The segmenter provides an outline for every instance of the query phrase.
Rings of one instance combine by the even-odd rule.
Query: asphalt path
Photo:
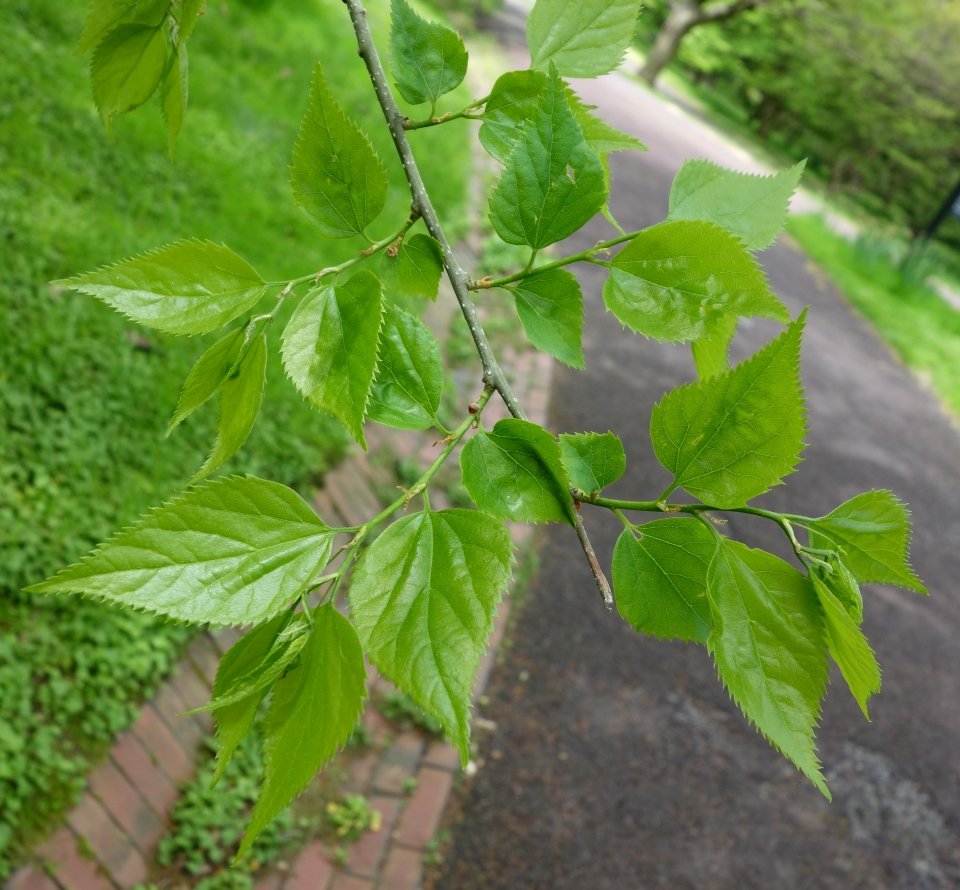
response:
[[[480,772],[463,793],[438,887],[450,890],[497,887],[594,890],[648,888],[947,888],[960,886],[960,682],[960,437],[935,398],[895,357],[794,244],[784,237],[760,257],[772,285],[794,315],[809,305],[802,371],[809,402],[809,444],[798,472],[755,503],[814,516],[865,490],[887,487],[909,503],[914,517],[913,565],[930,589],[929,598],[888,587],[866,587],[864,628],[883,668],[883,683],[867,724],[834,667],[817,742],[835,802],[829,803],[747,723],[722,687],[704,647],[647,639],[604,610],[572,530],[557,526],[541,529],[540,570],[527,593],[502,662],[493,673],[485,715],[498,728],[481,737]],[[668,390],[697,376],[687,347],[662,345],[625,331],[601,304],[603,269],[578,267],[585,298],[585,371],[560,370],[555,377],[550,420],[555,431],[614,430],[624,441],[629,466],[610,496],[649,499],[665,489],[670,477],[656,462],[647,434],[652,405]],[[641,228],[664,219],[671,180],[685,158],[706,157],[739,170],[757,170],[753,159],[705,126],[620,74],[576,84],[579,91],[611,124],[644,140],[650,152],[613,155],[612,211],[626,228]],[[723,530],[738,540],[790,557],[778,531],[763,521],[737,515]],[[602,564],[608,565],[621,525],[604,511],[585,507],[587,524]],[[780,329],[765,323],[743,323],[732,348],[735,360],[749,356]],[[581,251],[612,232],[599,217],[561,248]]]

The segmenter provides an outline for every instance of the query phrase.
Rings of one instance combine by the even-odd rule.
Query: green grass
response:
[[[108,139],[91,101],[86,59],[72,50],[85,18],[85,0],[9,0],[0,6],[4,46],[0,58],[0,849],[0,878],[77,793],[92,759],[133,719],[137,704],[168,671],[190,632],[152,617],[74,598],[37,598],[20,593],[22,587],[53,573],[186,483],[213,443],[216,415],[213,407],[200,410],[165,441],[163,433],[185,375],[211,338],[176,338],[137,328],[92,298],[51,287],[46,283],[189,235],[222,241],[244,256],[268,281],[306,273],[352,255],[357,243],[322,241],[290,201],[287,167],[317,58],[322,60],[332,91],[372,139],[389,170],[391,186],[385,211],[370,231],[376,238],[395,228],[406,215],[409,201],[384,122],[355,49],[343,4],[329,0],[275,0],[271,3],[210,2],[190,42],[190,105],[173,166],[166,158],[166,141],[156,101],[114,123],[115,141]],[[263,411],[248,444],[224,471],[251,472],[296,486],[307,495],[349,442],[336,422],[306,407],[287,380],[273,351]],[[470,150],[464,128],[448,127],[417,134],[417,150],[432,153],[424,172],[443,219],[461,220]],[[373,0],[367,6],[378,38],[383,38],[389,8],[385,0]],[[448,98],[451,107],[463,103],[463,92]],[[276,347],[283,318],[271,332]]]
[[[811,258],[824,268],[838,288],[874,326],[905,363],[930,383],[941,399],[956,416],[960,416],[960,314],[923,282],[925,272],[916,270],[904,276],[895,261],[896,247],[875,236],[862,237],[858,242],[851,243],[831,231],[819,216],[796,216],[789,219],[787,229]]]

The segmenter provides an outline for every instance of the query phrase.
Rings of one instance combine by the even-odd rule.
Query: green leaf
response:
[[[383,209],[387,191],[386,171],[365,135],[344,113],[332,97],[326,84],[319,62],[313,76],[308,110],[303,120],[294,150],[291,171],[291,183],[295,203],[314,227],[326,238],[346,238],[361,234]]]
[[[492,619],[511,573],[512,543],[504,525],[486,514],[465,510],[446,510],[438,512],[424,512],[396,521],[371,545],[357,566],[349,592],[352,616],[366,652],[381,671],[443,725],[449,740],[459,748],[463,765],[468,759],[470,691],[477,664],[492,631]]]
[[[603,288],[604,303],[621,323],[646,336],[675,342],[707,336],[715,319],[725,314],[766,317],[785,322],[789,317],[787,310],[771,291],[757,262],[732,235],[712,223],[683,220],[659,224],[638,234],[612,260],[609,277]]]
[[[881,683],[880,670],[873,652],[863,634],[843,603],[837,598],[816,571],[811,571],[811,579],[824,612],[826,638],[831,656],[838,665],[851,692],[863,711],[865,717],[869,720],[868,705],[869,699],[880,690]]]
[[[579,434],[560,434],[560,447],[563,464],[571,485],[588,494],[598,492],[621,477],[626,469],[626,458],[621,440],[611,432],[602,434],[591,432]]]
[[[217,437],[213,450],[204,464],[191,480],[191,484],[195,484],[220,467],[242,447],[253,427],[260,409],[265,385],[268,353],[265,331],[248,343],[236,368],[220,388],[220,408]]]
[[[300,614],[277,637],[265,657],[256,664],[237,676],[206,704],[186,713],[193,714],[217,710],[228,707],[258,693],[263,693],[257,698],[260,700],[273,683],[288,670],[298,657],[308,641],[310,633],[310,626]]]
[[[28,589],[36,593],[81,593],[190,622],[223,625],[257,623],[275,614],[291,602],[328,559],[335,532],[327,528],[296,492],[280,484],[250,477],[231,477],[194,488],[145,516],[80,561],[47,580]]]
[[[265,283],[251,266],[225,246],[206,241],[191,240],[178,242],[137,257],[85,274],[53,282],[96,297],[143,325],[176,334],[200,334],[219,328],[252,307],[264,293]]]
[[[77,51],[82,52],[92,49],[115,27],[122,24],[137,24],[158,27],[162,24],[170,5],[170,0],[92,0],[85,25],[78,42]]]
[[[194,29],[198,17],[205,11],[207,0],[181,0],[181,9],[178,22],[179,30],[179,44],[181,48]]]
[[[157,89],[163,75],[166,61],[166,39],[161,28],[138,24],[124,24],[116,27],[98,44],[91,63],[91,80],[95,101],[102,118],[109,128],[113,116],[131,111],[147,101]]]
[[[368,419],[399,429],[426,429],[436,424],[436,413],[440,406],[444,385],[441,349],[436,337],[419,319],[397,307],[388,306],[380,336],[379,363],[370,396]]]
[[[691,342],[692,353],[700,380],[704,381],[720,375],[729,369],[728,353],[730,344],[734,338],[738,324],[738,317],[734,315],[720,315],[712,317],[706,326],[706,335]]]
[[[908,564],[908,551],[910,536],[909,514],[905,506],[891,492],[882,490],[864,493],[843,504],[827,515],[809,524],[810,546],[819,549],[832,549],[839,552],[859,583],[891,584],[926,594],[927,590]]]
[[[162,114],[167,128],[169,158],[173,160],[175,144],[182,126],[183,118],[188,101],[188,62],[186,45],[182,43],[172,54],[160,87],[160,97]]]
[[[301,792],[320,769],[346,741],[356,725],[366,694],[366,671],[360,641],[352,625],[330,603],[317,609],[314,615],[314,628],[301,654],[300,664],[275,683],[269,712],[265,723],[263,744],[265,774],[261,792],[237,856],[238,861],[267,824]]]
[[[175,427],[217,393],[236,368],[243,347],[247,341],[247,332],[243,326],[229,333],[210,347],[200,358],[191,370],[184,383],[176,411],[166,431],[168,437]]]
[[[581,338],[583,319],[583,298],[576,276],[565,270],[558,268],[529,276],[508,289],[514,296],[517,312],[527,336],[534,346],[572,367],[582,369],[584,365]]]
[[[566,100],[563,84],[555,68],[551,68],[550,75],[534,115],[522,131],[522,136],[510,157],[490,199],[491,220],[501,239],[512,244],[525,244],[538,249],[567,237],[586,223],[602,206],[606,197],[603,170],[599,157],[587,145]]]
[[[479,133],[480,141],[489,154],[501,163],[505,165],[521,137],[523,128],[536,112],[540,96],[546,89],[547,79],[543,73],[531,70],[507,72],[498,78],[487,100],[482,117],[483,121]]]
[[[723,509],[744,506],[747,501],[780,483],[782,477],[794,471],[804,446],[805,424],[804,401],[799,376],[800,345],[806,310],[780,336],[736,368],[717,377],[675,389],[654,406],[651,422],[651,438],[658,461],[676,476],[670,491],[679,486],[705,503]]]
[[[802,161],[792,168],[770,176],[762,176],[729,171],[705,159],[686,160],[671,185],[668,220],[708,220],[727,229],[749,249],[758,251],[771,245],[785,224],[790,201],[806,163]]]
[[[410,298],[425,297],[434,301],[437,297],[439,284],[444,268],[443,250],[439,242],[426,234],[417,234],[410,238],[402,241],[394,256],[391,256],[389,249],[382,254],[380,264],[380,276],[384,287],[400,296]]]
[[[859,626],[863,619],[863,604],[862,595],[858,583],[844,562],[839,559],[827,559],[833,570],[830,574],[823,572],[822,582],[843,605],[851,619]]]
[[[390,50],[397,87],[405,100],[414,105],[430,103],[434,108],[439,97],[453,90],[463,81],[468,65],[468,54],[460,37],[454,30],[441,24],[426,21],[413,10],[405,0],[392,0]]]
[[[566,86],[565,93],[572,112],[580,126],[587,144],[598,154],[605,155],[615,151],[633,150],[646,151],[646,146],[634,137],[617,130],[591,113],[597,107],[585,104],[571,87]]]
[[[612,565],[613,584],[619,613],[636,631],[661,638],[706,643],[712,628],[712,620],[707,590],[709,567],[717,549],[716,536],[700,522],[689,518],[670,518],[644,524],[637,534],[626,528],[620,536],[615,547]]]
[[[830,795],[822,775],[813,740],[827,675],[822,619],[809,579],[775,556],[723,538],[710,568],[708,587],[716,627],[708,642],[723,682],[745,715],[779,751],[789,758],[829,800]]]
[[[286,372],[299,390],[312,404],[333,414],[354,436],[365,449],[362,425],[377,362],[377,344],[383,311],[380,282],[371,272],[363,271],[356,274],[345,284],[324,286],[308,294],[297,308],[282,335],[282,355]]]
[[[640,0],[537,0],[527,20],[526,33],[531,59],[531,68],[545,71],[552,62],[563,76],[592,78],[612,71],[620,65],[627,47],[632,42],[640,9]]]
[[[290,623],[291,613],[286,611],[251,629],[224,654],[219,663],[212,691],[214,698],[218,698],[241,678],[261,665],[272,649],[279,633]],[[237,747],[252,727],[258,708],[267,691],[263,688],[260,693],[249,696],[233,704],[215,709],[213,713],[216,726],[217,752],[217,763],[212,785],[217,784]]]
[[[464,446],[460,460],[464,484],[479,509],[496,517],[529,522],[565,521],[574,524],[575,520],[559,446],[555,438],[540,426],[524,420],[510,418],[499,421],[491,432],[481,431]]]

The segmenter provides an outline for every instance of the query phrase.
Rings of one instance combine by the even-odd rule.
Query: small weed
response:
[[[440,865],[443,861],[443,856],[439,851],[447,842],[449,837],[449,833],[447,829],[441,829],[434,838],[430,840],[425,844],[423,856],[423,863],[428,866],[433,866]]]
[[[327,820],[336,830],[338,836],[347,840],[354,840],[360,837],[367,830],[378,831],[381,825],[381,813],[370,806],[368,800],[362,794],[346,795],[343,803],[330,803],[327,807]]]
[[[410,777],[403,782],[402,787],[403,794],[406,796],[410,796],[417,790],[418,784],[418,780],[414,777]]]
[[[433,717],[418,707],[408,693],[392,692],[380,703],[379,708],[384,717],[405,726],[417,726],[432,734],[439,735],[442,730],[441,724]]]
[[[370,729],[362,722],[358,722],[350,736],[346,739],[346,748],[352,748],[369,747],[372,743],[372,737]]]

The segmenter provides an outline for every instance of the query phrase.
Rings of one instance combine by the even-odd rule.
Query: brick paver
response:
[[[408,731],[401,734],[382,757],[374,772],[373,790],[380,793],[391,794],[401,794],[404,789],[404,783],[414,775],[424,748],[424,740],[422,735],[415,731]]]
[[[140,717],[132,727],[132,731],[147,750],[153,754],[155,761],[162,771],[175,783],[188,779],[193,773],[193,755],[186,751],[152,706],[148,704],[142,709]]]
[[[169,682],[161,690],[151,703],[168,728],[178,740],[185,750],[194,751],[207,732],[195,716],[186,717],[182,716],[189,709]]]
[[[129,835],[143,854],[150,855],[164,833],[165,823],[112,761],[108,760],[100,764],[88,780],[89,789],[100,801],[120,827]]]
[[[398,846],[394,846],[389,853],[378,884],[378,890],[418,890],[422,879],[423,868],[422,853],[418,850],[414,850]]]
[[[449,771],[423,767],[417,773],[417,787],[402,815],[396,837],[398,843],[420,849],[436,834],[452,785],[453,777]]]
[[[373,890],[374,886],[373,881],[344,873],[339,873],[335,878],[330,890]]]
[[[159,814],[165,814],[178,795],[177,789],[167,776],[154,763],[149,753],[132,733],[122,733],[110,754],[114,762]]]
[[[320,841],[315,841],[306,848],[299,856],[294,867],[293,872],[284,885],[284,890],[327,890],[333,875],[333,867],[325,852],[323,845]]]
[[[68,814],[68,822],[75,834],[84,838],[95,853],[98,861],[122,888],[132,887],[146,879],[148,869],[142,854],[129,841],[126,835],[111,818],[106,809],[88,792],[84,794],[80,803]]]
[[[459,770],[461,764],[459,751],[447,742],[440,740],[435,740],[429,744],[423,759],[423,765],[455,772]]]
[[[58,890],[56,883],[43,871],[33,866],[24,866],[17,871],[6,885],[8,890]]]
[[[96,862],[79,854],[75,837],[68,828],[64,827],[59,829],[42,845],[37,849],[37,853],[51,864],[57,881],[65,890],[116,890],[110,881],[101,874]]]
[[[368,831],[350,847],[348,865],[350,871],[359,876],[371,878],[375,875],[387,846],[396,821],[400,806],[399,798],[383,797],[373,797],[369,802],[372,807],[381,813],[381,826],[377,832]]]
[[[220,653],[209,633],[204,633],[191,643],[187,650],[187,654],[193,664],[205,679],[208,686],[212,687],[215,680],[217,667],[219,663]]]

